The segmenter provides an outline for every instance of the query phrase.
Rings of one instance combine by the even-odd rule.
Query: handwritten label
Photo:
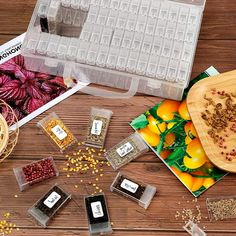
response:
[[[134,150],[133,146],[128,142],[126,143],[117,149],[116,152],[118,153],[120,157],[124,157],[125,156],[129,153]]]
[[[104,215],[101,202],[99,201],[91,203],[91,206],[94,219],[95,218],[103,217]]]
[[[51,129],[52,131],[56,136],[59,140],[62,140],[67,137],[67,133],[62,129],[60,125],[56,125],[55,127]]]
[[[58,202],[61,197],[57,192],[53,191],[44,202],[44,206],[45,205],[50,208],[51,208]]]
[[[139,185],[129,180],[125,179],[124,179],[121,184],[120,186],[124,189],[125,189],[130,192],[135,193],[137,190],[139,186]]]
[[[96,135],[100,135],[101,134],[103,122],[100,120],[94,120],[93,123],[91,131],[91,134]]]

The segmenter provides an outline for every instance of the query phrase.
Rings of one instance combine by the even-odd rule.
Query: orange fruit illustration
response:
[[[165,122],[159,123],[158,122],[152,115],[149,115],[147,118],[147,119],[149,123],[147,126],[151,131],[159,135],[165,131],[166,129],[166,124]]]
[[[174,133],[170,133],[166,135],[164,143],[164,148],[171,146],[174,142],[176,138],[175,134]]]
[[[191,189],[193,192],[197,191],[198,190],[202,187],[204,180],[203,178],[194,178],[193,176],[193,185]]]
[[[161,104],[159,108],[157,110],[157,115],[165,121],[168,121],[173,119],[174,117],[174,113],[177,112],[178,112],[178,110],[180,103],[176,101],[170,100],[164,100]]]
[[[184,172],[182,174],[181,172],[178,176],[183,183],[191,190],[193,186],[193,182],[194,178],[189,174]]]
[[[212,186],[215,182],[216,181],[212,178],[206,178],[203,183],[203,186],[206,188],[208,188]]]
[[[155,147],[159,144],[160,140],[160,136],[153,132],[147,127],[142,129],[141,129],[138,131],[139,133],[146,142],[151,146]]]
[[[178,111],[181,117],[185,120],[191,120],[191,119],[187,106],[186,98],[180,105]]]
[[[161,150],[160,156],[164,159],[166,159],[172,152],[169,150],[163,150],[162,152]]]

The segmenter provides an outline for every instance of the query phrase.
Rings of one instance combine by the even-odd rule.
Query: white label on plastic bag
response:
[[[101,134],[103,122],[100,120],[94,120],[93,123],[91,131],[91,134],[96,135],[100,135]]]
[[[129,180],[125,179],[124,179],[121,184],[120,186],[124,189],[125,189],[133,193],[135,193],[137,190],[139,186],[139,185]]]
[[[134,149],[130,142],[128,142],[126,143],[120,147],[116,150],[120,157],[124,157],[125,156],[129,153],[134,150]]]
[[[92,202],[91,205],[93,216],[95,218],[103,217],[104,215],[101,202],[99,201],[95,202]]]
[[[50,208],[51,208],[58,202],[61,197],[57,192],[53,191],[44,202],[44,206],[45,205]]]
[[[60,125],[56,125],[55,127],[51,129],[52,131],[56,136],[59,140],[62,140],[67,137],[67,133],[62,129]]]

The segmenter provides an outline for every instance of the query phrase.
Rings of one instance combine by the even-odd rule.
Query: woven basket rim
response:
[[[1,113],[0,116],[0,124],[3,128],[3,130],[4,134],[2,140],[0,136],[0,155],[6,148],[8,143],[9,137],[9,128],[5,119],[2,115]]]

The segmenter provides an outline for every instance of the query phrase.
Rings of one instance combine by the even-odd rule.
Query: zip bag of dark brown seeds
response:
[[[89,123],[87,131],[87,137],[86,135],[85,145],[97,148],[103,148],[104,146],[105,141],[109,125],[110,120],[113,113],[111,110],[96,108],[97,107],[92,107],[90,116]]]
[[[110,221],[106,202],[104,194],[98,194],[100,195],[95,195],[86,197],[85,199],[85,203],[88,220],[89,225],[89,229],[90,235],[98,235],[111,234],[112,230]]]
[[[52,157],[48,157],[41,160],[33,162],[22,167],[14,168],[13,171],[20,189],[20,191],[23,191],[27,189],[33,185],[46,180],[54,177],[59,176],[59,172]]]
[[[71,199],[71,195],[65,192],[57,185],[55,185],[28,210],[28,213],[41,225],[45,228],[46,228],[49,222],[60,209]]]
[[[227,219],[231,219],[236,218],[236,196],[229,196],[227,197],[208,198],[207,197],[206,203],[210,220],[213,221],[223,220]]]
[[[148,152],[149,148],[144,142],[140,136],[136,133],[134,133],[116,145],[106,152],[105,156],[110,163],[112,167],[116,170],[145,153]]]
[[[37,126],[49,137],[51,142],[62,152],[73,146],[77,143],[77,140],[71,132],[64,124],[56,114],[57,113],[53,112],[38,122]]]
[[[119,172],[112,184],[110,188],[111,191],[119,194],[132,200],[136,202],[142,207],[145,209],[147,209],[151,202],[151,201],[156,193],[156,187],[142,183],[131,178]]]

